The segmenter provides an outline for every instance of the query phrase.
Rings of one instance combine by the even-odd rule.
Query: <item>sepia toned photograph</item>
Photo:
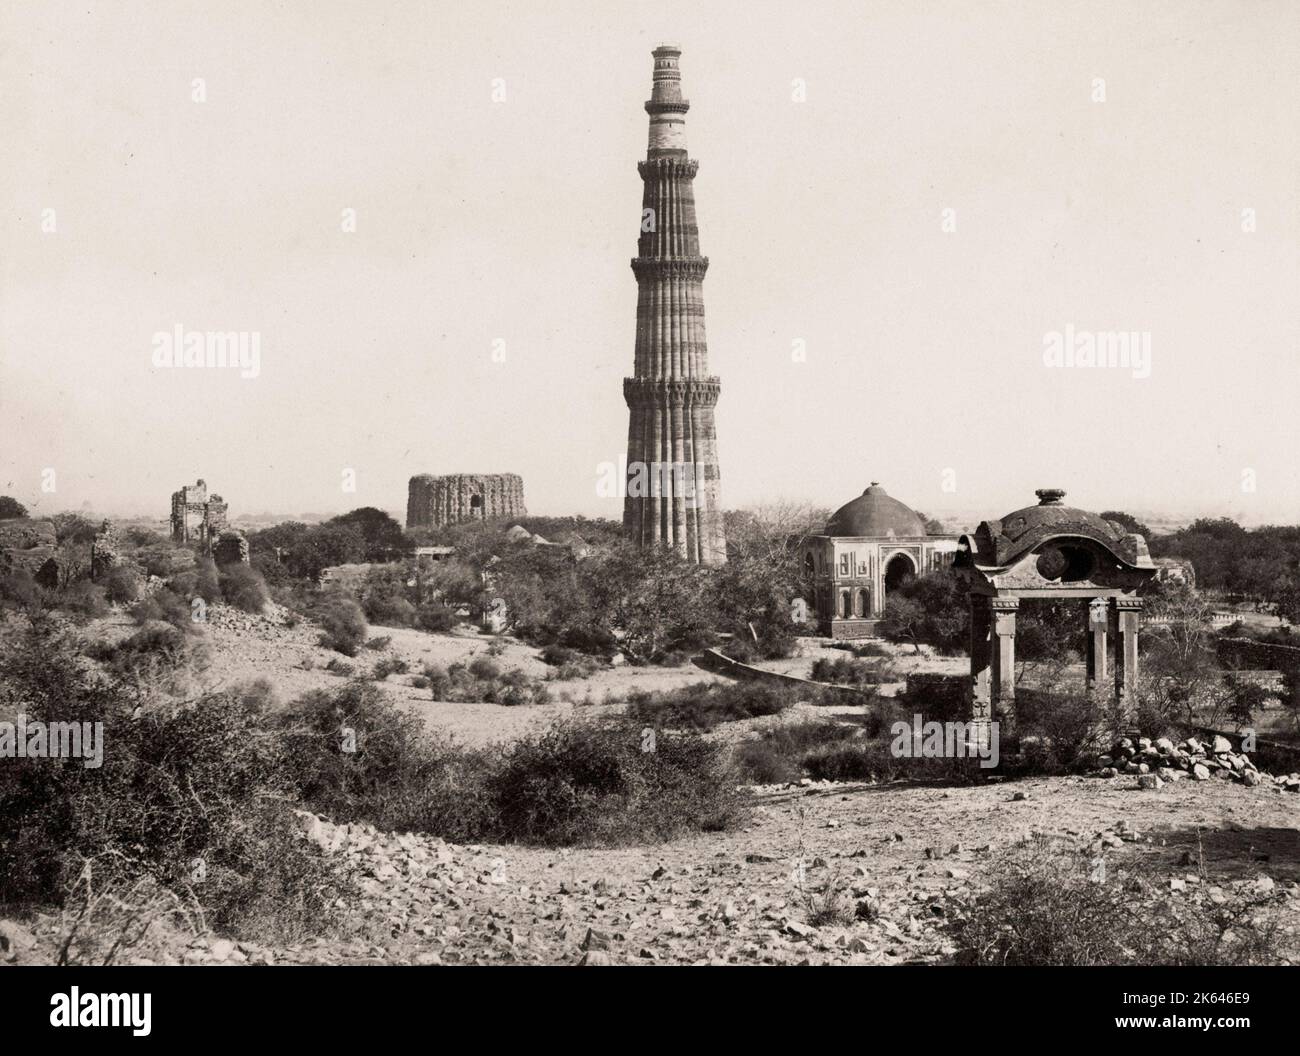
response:
[[[425,992],[465,967],[862,967],[881,1001],[1004,1000],[1007,968],[1051,967],[1036,1015],[1087,1040],[1158,1034],[1254,1039],[1287,1011],[1277,967],[1300,965],[1300,11],[1296,0],[551,0],[80,0],[4,0],[0,34],[0,965],[64,971],[4,973],[38,1036],[179,1038],[214,1007]]]

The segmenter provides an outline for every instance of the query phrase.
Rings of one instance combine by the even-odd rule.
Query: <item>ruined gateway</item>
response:
[[[526,516],[522,478],[516,474],[460,474],[437,476],[422,474],[413,477],[409,480],[406,528],[435,528],[476,519],[490,519],[509,516],[518,517]]]

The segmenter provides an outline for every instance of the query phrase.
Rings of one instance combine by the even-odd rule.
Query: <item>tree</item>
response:
[[[889,641],[909,643],[918,648],[920,644],[928,644],[941,652],[950,653],[960,652],[968,647],[970,622],[967,592],[963,583],[950,567],[908,579],[886,595],[885,611],[880,627],[882,635]]]
[[[293,576],[318,580],[323,569],[335,565],[360,562],[366,558],[366,542],[359,529],[354,525],[343,525],[326,523],[309,528],[292,547],[286,557],[285,562]]]
[[[333,526],[352,527],[358,530],[365,544],[365,559],[369,561],[379,561],[391,556],[393,551],[404,551],[408,545],[402,529],[398,522],[387,513],[374,507],[362,507],[333,518],[325,523]]]
[[[0,496],[0,520],[15,518],[24,518],[28,517],[28,511],[26,507],[15,499],[9,496]]]
[[[62,512],[53,515],[50,519],[55,528],[57,541],[60,545],[73,544],[87,544],[94,541],[98,527],[94,522],[79,514],[71,512]]]
[[[1152,533],[1148,526],[1130,514],[1123,511],[1111,510],[1101,512],[1100,516],[1104,519],[1118,523],[1128,532],[1139,534],[1149,539]]]

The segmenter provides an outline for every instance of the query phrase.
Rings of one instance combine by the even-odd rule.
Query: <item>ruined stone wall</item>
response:
[[[474,519],[490,519],[510,516],[521,517],[526,515],[522,478],[515,474],[470,475],[466,474],[435,476],[425,474],[412,477],[409,482],[406,527],[434,528]]]
[[[219,566],[236,563],[250,564],[250,550],[248,541],[245,535],[238,530],[228,529],[223,530],[212,547],[214,561]]]
[[[209,496],[205,481],[201,479],[194,485],[186,485],[172,495],[171,534],[173,541],[180,543],[195,541],[211,544],[226,527],[228,505],[215,493]]]

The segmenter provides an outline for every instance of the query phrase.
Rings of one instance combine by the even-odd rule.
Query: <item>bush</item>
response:
[[[124,604],[136,601],[140,592],[140,580],[135,570],[128,565],[122,564],[111,568],[104,577],[102,585],[106,599],[111,603]]]
[[[219,574],[212,558],[208,556],[200,556],[195,561],[193,568],[173,576],[167,582],[168,587],[181,597],[191,599],[199,596],[209,605],[216,603],[222,599]]]
[[[164,676],[175,672],[190,659],[189,645],[185,633],[170,624],[161,622],[151,622],[114,646],[101,643],[90,650],[91,655],[106,662],[110,670],[118,677],[136,679]]]
[[[58,592],[55,601],[57,607],[67,612],[89,618],[99,618],[110,612],[103,588],[84,578],[71,583]]]
[[[420,605],[417,610],[415,618],[415,625],[423,630],[431,632],[444,632],[449,630],[456,624],[456,617],[454,611],[446,605],[439,602],[433,602]]]
[[[724,722],[781,713],[800,700],[808,700],[812,694],[803,687],[755,681],[717,683],[699,683],[673,690],[656,692],[636,691],[629,696],[626,711],[629,717],[645,722],[680,729],[711,729]]]
[[[388,626],[408,627],[415,625],[417,618],[417,609],[414,604],[396,592],[376,592],[367,594],[364,601],[364,610],[366,618],[373,624]]]
[[[735,775],[727,765],[723,747],[695,734],[657,734],[649,751],[641,723],[624,719],[598,723],[561,723],[513,745],[487,781],[497,824],[503,839],[546,845],[613,845],[669,839],[690,831],[714,831],[733,825],[744,816],[743,803],[735,788]]]
[[[429,832],[457,841],[506,840],[546,845],[618,844],[667,839],[688,831],[712,830],[740,821],[744,809],[721,748],[696,735],[661,736],[648,752],[640,724],[621,720],[597,724],[566,723],[520,740],[508,748],[466,749],[431,734],[419,719],[397,709],[372,685],[353,683],[335,693],[313,692],[290,705],[282,714],[281,751],[306,804],[338,821],[366,821],[384,829]]]
[[[843,658],[830,659],[820,658],[814,662],[809,676],[814,681],[853,686],[878,685],[900,681],[903,677],[890,665],[878,660],[871,661]]]
[[[539,657],[543,662],[553,666],[561,666],[573,662],[579,655],[577,651],[557,643],[553,643],[544,647],[540,652]]]
[[[488,702],[509,705],[549,703],[549,691],[542,680],[534,679],[517,668],[503,674],[496,663],[486,658],[477,658],[469,665],[456,663],[445,669],[435,664],[426,665],[417,683],[422,688],[430,689],[432,699],[460,703]]]
[[[1020,846],[995,870],[989,890],[957,901],[948,917],[961,962],[980,965],[1254,965],[1283,963],[1275,924],[1269,911],[1277,896],[1234,895],[1217,906],[1205,897],[1206,880],[1186,898],[1174,898],[1163,884],[1137,869],[1097,875],[1092,857],[1045,838],[1036,838]]]
[[[375,686],[357,681],[333,692],[315,691],[295,701],[283,710],[280,725],[287,767],[306,805],[338,822],[368,822],[387,830],[428,832],[461,842],[484,838],[492,831],[492,805],[486,796],[485,775],[496,753],[458,748],[429,732],[419,718],[396,709]]]
[[[468,671],[474,678],[486,681],[493,681],[500,677],[500,666],[488,657],[474,657],[468,665]]]
[[[286,797],[294,790],[283,780],[281,752],[271,737],[256,693],[207,695],[190,706],[136,712],[137,698],[121,681],[97,677],[77,658],[75,642],[46,626],[36,626],[22,648],[0,663],[0,696],[6,704],[20,701],[32,721],[103,722],[103,765],[87,768],[82,759],[13,759],[0,768],[0,901],[13,908],[58,904],[80,876],[87,858],[94,861],[96,882],[105,889],[146,877],[170,890],[219,928],[290,937],[329,923],[333,902],[346,888],[300,835]],[[203,882],[193,882],[200,862]]]
[[[1085,691],[1075,690],[1034,689],[1021,687],[1016,696],[1016,733],[1021,755],[1016,768],[1035,774],[1057,774],[1092,768],[1098,754],[1110,746],[1121,731],[1112,728],[1113,704],[1102,705]]]
[[[366,639],[368,628],[363,611],[356,601],[344,595],[334,594],[325,597],[313,612],[313,617],[322,629],[320,644],[350,657],[355,655]]]
[[[196,633],[200,626],[192,619],[193,613],[190,605],[168,588],[163,587],[135,604],[129,611],[135,621],[142,626],[154,621],[164,621],[179,629]]]
[[[395,657],[385,657],[377,661],[373,668],[371,678],[376,681],[382,681],[392,674],[406,674],[409,670],[409,664],[405,660]]]
[[[236,562],[225,566],[220,572],[219,583],[222,594],[226,602],[246,612],[258,614],[262,612],[270,599],[265,582],[260,574],[248,565]]]
[[[0,601],[7,607],[22,610],[39,610],[44,604],[41,589],[29,572],[23,569],[18,569],[0,577]]]
[[[804,758],[827,745],[838,745],[857,735],[861,728],[828,721],[816,721],[799,723],[787,723],[765,732],[758,738],[742,742],[736,747],[734,756],[741,778],[749,784],[766,784],[792,782],[806,775],[803,763]]]

